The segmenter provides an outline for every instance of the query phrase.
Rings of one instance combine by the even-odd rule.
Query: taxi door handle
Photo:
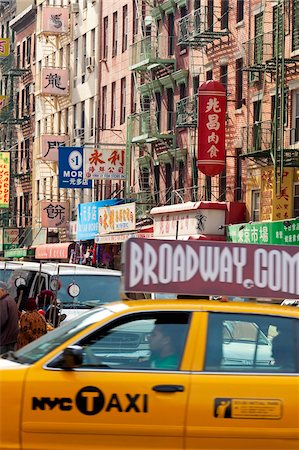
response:
[[[151,389],[157,392],[166,392],[170,393],[175,392],[183,392],[184,390],[184,386],[180,385],[156,385]]]

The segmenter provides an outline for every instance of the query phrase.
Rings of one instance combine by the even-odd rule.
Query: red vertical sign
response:
[[[209,80],[200,86],[198,94],[198,160],[197,164],[199,171],[209,176],[214,176],[221,173],[225,166],[225,127],[226,105],[226,88],[218,81]]]

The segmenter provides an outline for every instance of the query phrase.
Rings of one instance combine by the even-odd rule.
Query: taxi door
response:
[[[191,358],[191,352],[188,346],[194,332],[192,322],[178,370],[167,370],[110,368],[103,366],[88,368],[80,368],[69,371],[59,369],[54,362],[29,368],[25,388],[22,427],[22,435],[23,449],[51,450],[56,449],[67,450],[106,449],[172,449],[183,449],[187,401],[189,394]],[[116,334],[109,333],[109,345],[120,341]],[[130,345],[133,346],[134,334],[139,327],[135,323],[134,330],[130,335]],[[124,348],[119,356],[125,358]],[[142,325],[147,322],[143,317]]]
[[[195,354],[187,416],[185,448],[189,450],[226,450],[254,449],[259,450],[299,450],[299,393],[298,360],[296,365],[296,348],[294,343],[298,340],[298,324],[288,323],[284,324],[289,336],[284,353],[294,356],[293,365],[285,369],[272,360],[268,365],[266,359],[272,356],[264,333],[259,330],[258,347],[254,350],[256,365],[252,363],[252,349],[249,337],[257,323],[261,323],[263,319],[248,315],[247,319],[242,315],[214,313],[197,313],[195,319],[198,328],[197,343],[198,350]],[[234,341],[226,337],[224,328],[226,324],[239,326],[239,337]],[[276,325],[282,321],[292,320],[287,318],[273,320]],[[247,333],[247,342],[240,334],[240,329]],[[264,321],[269,324],[267,317]],[[264,331],[267,327],[261,327]]]

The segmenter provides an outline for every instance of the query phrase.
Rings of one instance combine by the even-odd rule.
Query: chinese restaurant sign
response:
[[[225,166],[225,129],[226,107],[226,87],[217,81],[209,80],[201,85],[198,92],[198,159],[197,164],[199,171],[209,176],[214,176],[221,173]]]
[[[84,153],[84,178],[91,179],[125,179],[125,150],[113,147],[111,148],[101,148],[97,149],[91,148],[85,148]]]
[[[55,135],[42,135],[41,138],[42,160],[47,161],[58,161],[58,147],[66,146],[66,142],[67,136]]]
[[[60,34],[68,32],[69,12],[68,8],[56,7],[43,7],[42,12],[42,32],[50,34]]]
[[[193,295],[225,295],[239,297],[294,298],[299,297],[299,247],[268,246],[200,241],[181,241],[132,238],[125,242],[124,265],[125,269],[124,278],[124,288],[126,292],[160,292]]]
[[[0,58],[3,57],[7,57],[10,53],[10,42],[9,38],[0,38]]]
[[[272,167],[266,167],[261,172],[261,192],[263,193],[261,197],[261,215],[260,217],[261,221],[270,220],[280,220],[292,217],[293,198],[292,194],[293,184],[293,176],[294,168],[284,168],[283,173],[282,186],[281,191],[277,196],[275,193],[274,173]]]
[[[125,204],[103,208],[99,208],[98,212],[99,222],[99,234],[105,234],[113,232],[135,230],[136,226],[136,203],[127,203]]]
[[[0,152],[0,208],[9,208],[9,194],[10,174],[10,153],[8,152]]]
[[[69,202],[57,202],[41,201],[41,209],[42,227],[49,228],[66,228],[67,224],[69,220]]]
[[[227,234],[227,240],[231,242],[240,243],[287,245],[299,245],[299,219],[288,219],[290,220],[271,222],[259,222],[234,225],[229,225],[226,230]]]
[[[20,230],[17,228],[4,228],[3,237],[3,246],[4,250],[10,249],[13,248],[17,248],[19,245],[19,234]]]
[[[69,83],[69,74],[68,70],[64,69],[56,68],[43,68],[41,74],[41,84],[42,82],[41,90],[42,94],[60,96],[68,96],[69,94],[68,81]]]

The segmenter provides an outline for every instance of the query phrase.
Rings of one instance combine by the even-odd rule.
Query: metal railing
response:
[[[156,63],[175,63],[175,59],[174,55],[172,51],[174,37],[170,36],[147,36],[139,41],[135,42],[130,46],[129,61],[129,66],[131,69],[140,66],[144,66]]]
[[[278,55],[280,50],[275,47],[280,44],[276,42],[275,36],[273,31],[265,33],[259,34],[250,40],[244,43],[243,45],[245,52],[245,56],[244,67],[254,69],[273,70],[276,66],[273,64],[276,53],[278,50]]]
[[[197,110],[198,98],[198,94],[188,97],[184,98],[177,102],[176,111],[176,127],[197,127]]]

